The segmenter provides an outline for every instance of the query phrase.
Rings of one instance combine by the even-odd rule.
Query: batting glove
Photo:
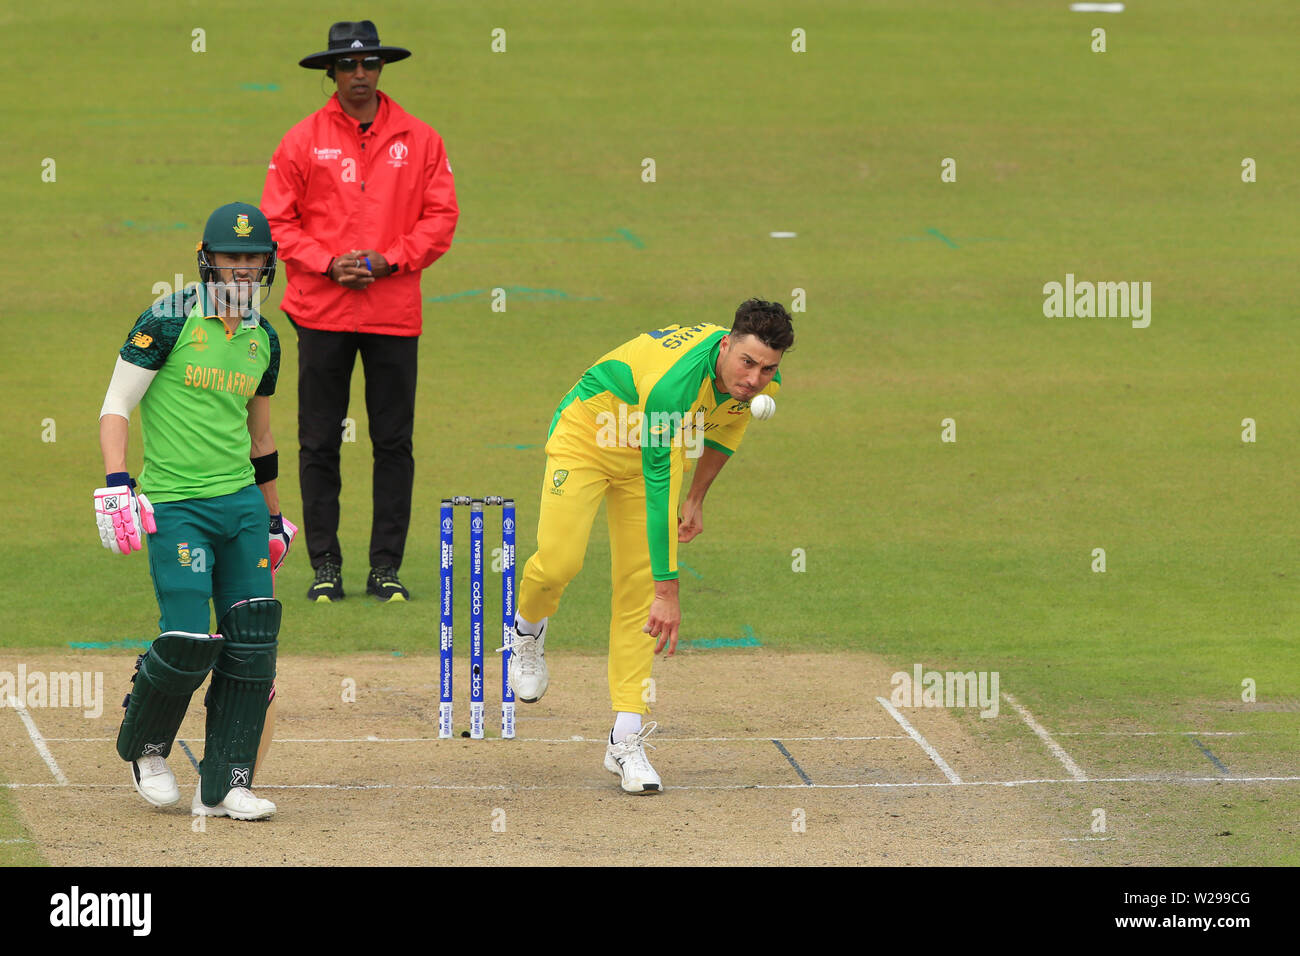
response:
[[[282,514],[270,515],[270,526],[269,555],[272,574],[281,566],[299,529],[290,521],[283,518]]]
[[[104,547],[118,554],[128,554],[144,548],[144,534],[157,532],[153,507],[146,496],[133,493],[135,482],[125,473],[115,473],[106,477],[106,487],[94,490],[94,504],[98,531]]]

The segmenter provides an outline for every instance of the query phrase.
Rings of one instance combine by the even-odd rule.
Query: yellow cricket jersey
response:
[[[730,330],[708,323],[688,327],[674,326],[647,332],[609,352],[588,369],[560,403],[551,425],[552,433],[565,410],[577,400],[596,424],[596,442],[603,447],[640,448],[646,496],[648,547],[655,581],[677,579],[678,572],[675,559],[678,503],[671,480],[672,455],[685,456],[688,448],[710,447],[730,456],[738,449],[750,419],[749,402],[739,402],[714,386],[720,341]],[[762,393],[775,397],[780,385],[779,370]]]

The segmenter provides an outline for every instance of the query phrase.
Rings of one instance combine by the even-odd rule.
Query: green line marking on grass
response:
[[[697,579],[702,579],[703,575],[688,565],[683,562],[679,561],[679,568],[687,571]]]
[[[615,229],[616,233],[634,246],[634,248],[641,249],[645,248],[644,242],[637,237],[629,230],[623,228]]]
[[[935,228],[928,228],[925,236],[911,236],[901,237],[900,241],[926,241],[930,239],[938,239],[951,248],[961,248],[956,241],[948,237]],[[1001,237],[969,237],[961,240],[966,243],[1012,241]]]
[[[521,450],[544,447],[544,443],[534,443],[532,444],[489,444],[484,447],[491,448],[499,448],[506,449]]]
[[[604,301],[599,297],[571,295],[563,290],[555,289],[537,289],[520,286],[499,287],[509,296],[519,297],[527,301]],[[434,303],[452,301],[458,299],[471,298],[493,294],[493,289],[478,289],[425,298],[426,302]]]
[[[67,647],[74,649],[99,650],[120,649],[145,650],[151,645],[152,640],[136,640],[125,639],[121,640],[103,642],[95,641],[67,641]]]
[[[926,232],[942,241],[951,248],[959,248],[957,243],[945,236],[935,228],[928,228]]]
[[[683,647],[698,649],[727,648],[734,647],[759,647],[763,646],[751,626],[747,625],[743,629],[743,636],[739,638],[709,638],[680,641],[679,645]]]
[[[645,243],[627,228],[618,228],[610,235],[590,237],[509,237],[455,238],[453,244],[467,243],[480,244],[536,243],[589,242],[627,242],[637,249],[645,249]]]
[[[240,90],[261,91],[277,91],[281,88],[276,83],[255,83],[247,82],[240,84]]]
[[[681,646],[696,649],[705,649],[739,647],[748,647],[763,646],[756,638],[710,638],[689,640],[680,642]]]

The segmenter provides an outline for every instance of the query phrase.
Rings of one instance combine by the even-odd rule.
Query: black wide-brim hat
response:
[[[331,24],[328,35],[328,49],[304,58],[298,62],[300,66],[311,69],[327,69],[338,57],[350,54],[367,55],[379,55],[388,63],[399,61],[412,55],[408,49],[381,45],[375,24],[367,19],[359,22],[344,21]]]

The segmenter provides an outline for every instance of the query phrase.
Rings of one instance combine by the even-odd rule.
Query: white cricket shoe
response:
[[[549,676],[544,654],[545,635],[547,624],[543,622],[539,635],[533,636],[519,633],[515,627],[511,628],[509,642],[500,651],[510,650],[511,654],[509,662],[509,683],[517,699],[526,703],[536,703],[546,692],[549,682]]]
[[[231,789],[221,803],[214,807],[207,806],[202,800],[202,786],[200,782],[192,802],[192,815],[217,817],[226,816],[236,820],[257,820],[269,817],[276,811],[276,805],[271,801],[256,797],[248,788],[238,787]]]
[[[622,789],[632,794],[649,794],[658,793],[662,791],[661,779],[650,763],[645,752],[645,747],[656,748],[646,743],[647,738],[657,728],[657,723],[652,721],[636,733],[628,736],[618,743],[608,744],[604,763],[605,769],[620,776]]]
[[[176,779],[163,757],[149,754],[131,762],[133,784],[140,795],[149,803],[158,807],[171,806],[179,802],[181,797]]]

